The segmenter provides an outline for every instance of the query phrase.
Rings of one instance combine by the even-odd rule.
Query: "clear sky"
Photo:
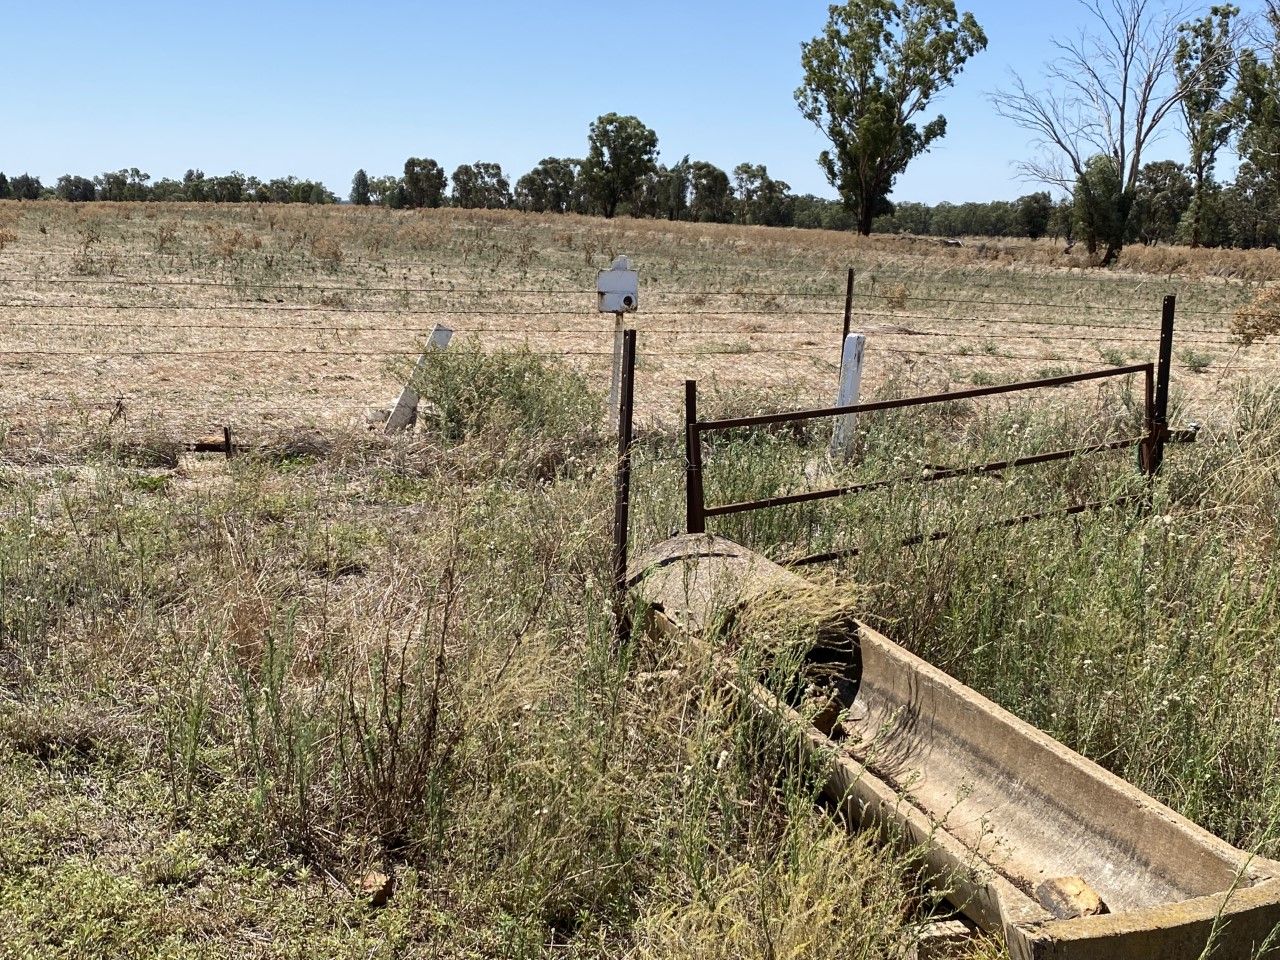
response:
[[[799,45],[822,29],[828,4],[818,0],[677,0],[614,4],[573,0],[435,0],[356,3],[223,0],[218,3],[75,3],[45,0],[36,16],[4,15],[0,86],[7,93],[0,121],[0,171],[35,173],[50,185],[59,175],[138,166],[159,179],[197,166],[212,176],[232,169],[266,178],[288,174],[319,179],[345,197],[354,170],[398,174],[406,156],[431,156],[450,171],[461,162],[498,161],[513,180],[545,156],[582,156],[589,121],[607,111],[636,115],[657,131],[665,163],[689,154],[729,170],[743,160],[763,164],[798,191],[834,196],[815,160],[825,141],[796,110],[792,93],[800,81]],[[1003,83],[1012,67],[1032,79],[1050,54],[1049,37],[1077,32],[1084,12],[1070,1],[960,0],[982,23],[990,42],[937,105],[949,121],[949,134],[901,177],[893,199],[932,202],[1011,198],[1035,188],[1019,180],[1012,164],[1029,153],[1025,133],[994,115],[985,96]],[[1182,157],[1179,134],[1170,126],[1165,151]]]

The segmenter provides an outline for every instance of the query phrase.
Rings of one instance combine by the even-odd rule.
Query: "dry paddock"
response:
[[[826,232],[468,211],[394,212],[380,209],[148,204],[85,204],[0,202],[0,412],[13,438],[67,422],[158,426],[194,440],[230,423],[243,437],[273,426],[350,424],[394,399],[400,378],[433,325],[444,324],[489,350],[518,345],[580,367],[604,390],[608,385],[613,318],[595,312],[594,274],[620,252],[631,255],[642,276],[637,397],[642,420],[677,417],[685,378],[728,394],[772,392],[774,405],[810,405],[834,400],[848,268],[855,269],[852,327],[869,335],[865,393],[914,393],[1054,375],[1155,359],[1162,297],[1178,296],[1174,392],[1187,416],[1210,420],[1242,380],[1275,376],[1275,344],[1240,345],[1229,334],[1231,317],[1280,266],[1275,254],[1131,249],[1117,270],[1094,270],[1052,241],[967,241],[960,248],[912,238],[860,238]]]

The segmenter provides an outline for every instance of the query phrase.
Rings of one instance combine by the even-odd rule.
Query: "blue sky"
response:
[[[794,108],[793,92],[800,79],[799,44],[822,29],[828,4],[811,0],[661,0],[640,4],[496,0],[465,2],[349,2],[73,3],[42,3],[39,17],[6,16],[0,87],[8,92],[0,132],[0,171],[31,171],[51,184],[58,175],[138,166],[159,178],[197,166],[210,175],[234,169],[266,178],[289,173],[322,180],[343,196],[358,166],[373,175],[398,171],[408,155],[435,157],[448,171],[461,162],[498,161],[514,179],[546,155],[582,156],[589,122],[606,111],[635,114],[656,130],[665,162],[689,154],[729,169],[744,160],[763,164],[797,191],[833,195],[815,161],[824,141]],[[1049,37],[1076,32],[1084,12],[1073,3],[962,1],[984,27],[991,41],[937,106],[949,121],[949,135],[901,177],[893,199],[931,202],[1011,198],[1036,188],[1019,180],[1012,164],[1029,153],[1026,134],[994,115],[985,96],[1004,82],[1011,67],[1032,78],[1050,54]],[[1170,126],[1163,152],[1181,157],[1180,135]]]

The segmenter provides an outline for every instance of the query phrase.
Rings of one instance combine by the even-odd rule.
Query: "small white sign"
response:
[[[614,262],[610,269],[601,271],[598,276],[599,312],[614,313],[636,312],[638,308],[638,274],[632,269],[629,259],[625,256],[619,256]]]

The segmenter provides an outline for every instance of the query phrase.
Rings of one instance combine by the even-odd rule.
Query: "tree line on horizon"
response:
[[[856,225],[854,216],[841,201],[793,193],[789,183],[772,177],[764,164],[741,163],[730,172],[710,163],[685,157],[669,166],[658,161],[658,135],[638,118],[609,113],[591,122],[585,157],[547,157],[513,183],[498,162],[461,164],[450,173],[430,157],[408,157],[400,174],[369,176],[363,168],[354,175],[347,201],[356,205],[378,205],[394,209],[513,209],[543,213],[574,213],[612,218],[619,215],[700,222],[849,230]],[[28,173],[8,179],[0,172],[0,199],[57,199],[69,202],[108,201],[152,201],[293,203],[334,204],[340,199],[322,183],[290,177],[264,181],[235,171],[221,176],[207,176],[198,169],[188,170],[182,179],[153,179],[135,166],[90,177],[65,173],[50,187]]]
[[[1243,164],[1232,182],[1209,181],[1198,206],[1193,171],[1185,164],[1167,160],[1148,163],[1139,172],[1132,204],[1121,235],[1123,244],[1176,244],[1217,248],[1251,249],[1280,246],[1280,192],[1275,181],[1262,178],[1252,164]],[[893,205],[893,211],[879,216],[873,221],[873,234],[906,234],[947,238],[971,236],[1001,238],[1027,237],[1033,239],[1049,236],[1069,242],[1089,242],[1090,198],[1082,191],[1055,201],[1049,191],[1041,191],[1010,201],[929,204],[904,202]]]
[[[234,171],[226,175],[209,177],[199,169],[188,169],[182,179],[163,178],[153,182],[150,175],[134,167],[104,173],[93,178],[70,174],[61,175],[53,186],[45,186],[40,178],[26,173],[10,178],[0,171],[0,199],[32,200],[55,199],[71,202],[109,201],[116,202],[155,201],[296,203],[326,204],[338,202],[338,198],[320,182],[290,176],[266,181]]]
[[[713,164],[684,158],[670,167],[659,164],[642,174],[630,191],[623,190],[613,213],[645,218],[847,231],[857,230],[856,216],[840,201],[792,193],[788,183],[772,178],[764,165],[740,164],[729,174]],[[602,193],[592,194],[582,159],[549,157],[518,179],[513,189],[500,163],[461,164],[450,176],[431,158],[408,158],[403,174],[371,177],[360,169],[353,178],[348,203],[401,209],[513,209],[530,212],[605,215]],[[0,172],[0,199],[137,202],[160,201],[243,203],[337,203],[340,199],[320,182],[289,177],[263,181],[237,173],[211,177],[192,169],[180,180],[163,179],[152,183],[149,175],[134,168],[92,177],[63,175],[51,189],[27,173],[9,179]],[[1077,240],[1086,214],[1072,197],[1055,200],[1048,191],[1037,191],[1010,201],[923,204],[915,201],[890,204],[872,220],[872,232],[947,238],[967,237]],[[1247,164],[1233,183],[1211,185],[1207,213],[1200,216],[1201,246],[1249,248],[1280,245],[1280,195]],[[1159,160],[1142,168],[1126,242],[1148,244],[1191,243],[1194,182],[1187,165]]]
[[[363,168],[354,175],[348,200],[355,205],[380,205],[396,209],[455,207],[466,209],[513,209],[541,213],[573,213],[611,218],[620,215],[644,218],[774,226],[848,227],[840,202],[793,194],[790,185],[769,175],[766,165],[741,163],[730,173],[711,163],[686,157],[669,166],[658,161],[658,135],[638,118],[609,113],[590,124],[586,157],[547,157],[513,183],[499,163],[485,162],[458,165],[450,175],[433,158],[407,158],[401,175],[369,176]]]
[[[712,223],[733,223],[847,230],[853,227],[853,217],[840,201],[793,193],[789,184],[771,177],[765,165],[742,163],[730,173],[704,161],[691,161],[687,156],[669,167],[656,161],[656,135],[653,149],[630,155],[626,144],[605,152],[602,160],[547,157],[513,184],[498,162],[460,164],[450,175],[432,158],[408,157],[401,175],[370,176],[362,169],[355,172],[347,203],[396,209],[508,209],[544,213],[573,213],[606,217],[626,216]],[[295,203],[330,204],[342,201],[322,183],[290,177],[266,181],[234,171],[223,176],[206,176],[201,170],[189,170],[181,180],[153,178],[136,167],[88,177],[66,173],[51,187],[29,173],[8,178],[0,171],[0,199],[132,202],[159,201],[239,203]],[[620,117],[616,120],[652,133],[634,117]]]
[[[658,161],[658,135],[638,118],[609,113],[590,124],[585,158],[547,157],[512,184],[499,162],[462,163],[449,174],[434,158],[408,157],[400,174],[369,176],[363,168],[354,175],[347,201],[358,206],[378,205],[394,209],[514,209],[532,212],[634,217],[714,223],[849,230],[857,226],[854,214],[840,201],[793,193],[790,184],[772,177],[764,164],[741,163],[730,172],[687,156],[669,166]],[[69,202],[108,201],[153,201],[295,203],[337,203],[340,199],[322,183],[290,177],[264,181],[234,171],[224,176],[207,176],[200,170],[188,170],[182,179],[155,180],[136,167],[88,177],[66,173],[52,187],[27,174],[8,179],[0,172],[0,199],[57,199]]]

